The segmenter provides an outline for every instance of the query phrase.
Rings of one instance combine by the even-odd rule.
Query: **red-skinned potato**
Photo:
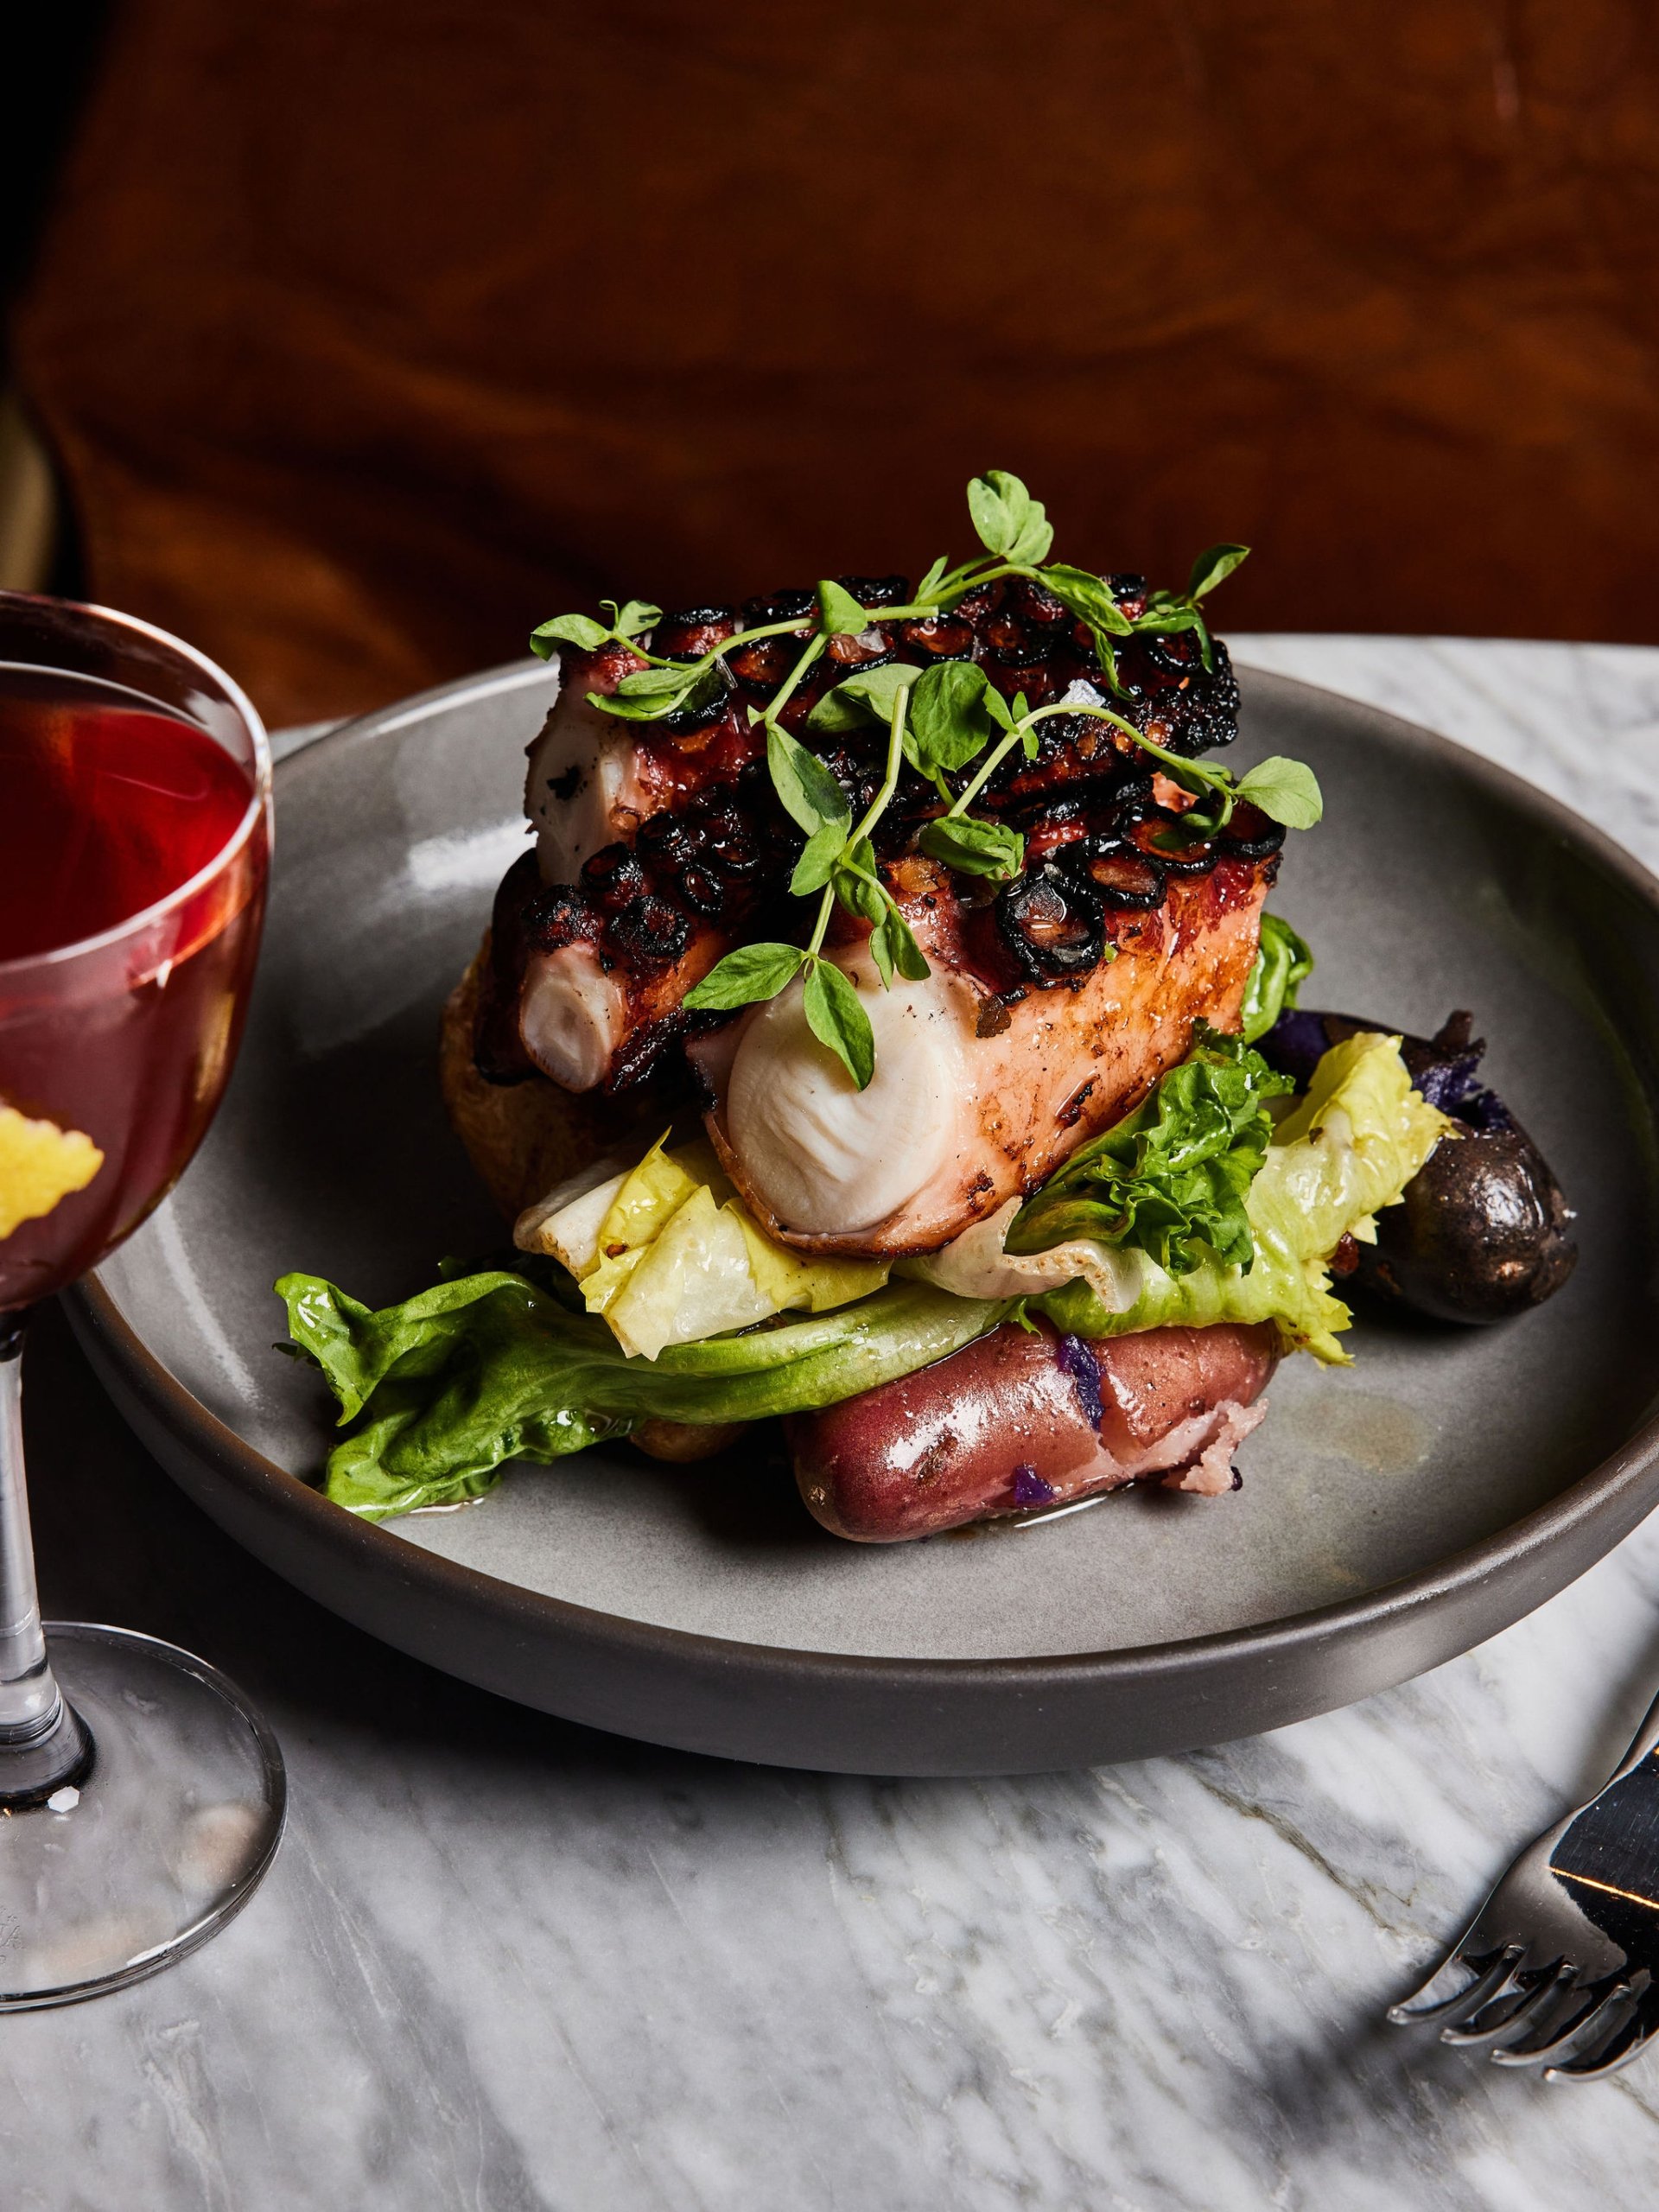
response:
[[[893,1542],[1144,1479],[1210,1494],[1233,1487],[1230,1452],[1266,1412],[1260,1396],[1277,1361],[1272,1327],[1162,1328],[1122,1338],[1088,1341],[1007,1324],[931,1366],[813,1414],[792,1416],[785,1424],[802,1497],[817,1520],[834,1533],[856,1541]]]

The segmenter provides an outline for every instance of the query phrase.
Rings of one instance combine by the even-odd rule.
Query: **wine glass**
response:
[[[152,1974],[207,1939],[243,1904],[274,1858],[284,1816],[283,1764],[274,1736],[232,1683],[203,1661],[143,1635],[108,1626],[41,1623],[23,1475],[19,1375],[28,1310],[94,1265],[144,1220],[187,1166],[216,1109],[238,1046],[263,918],[270,832],[270,763],[260,718],[233,682],[190,647],[143,622],[96,607],[0,592],[0,2011],[85,1999]]]

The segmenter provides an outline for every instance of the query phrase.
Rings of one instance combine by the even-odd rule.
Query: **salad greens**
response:
[[[1079,1236],[1141,1248],[1173,1276],[1190,1274],[1211,1259],[1249,1271],[1255,1250],[1245,1198],[1265,1160],[1274,1126],[1264,1103],[1294,1088],[1243,1040],[1199,1024],[1192,1053],[1168,1072],[1139,1109],[1080,1147],[1019,1213],[1005,1242],[1007,1251],[1027,1255]]]
[[[1024,838],[1011,825],[968,811],[1015,746],[1034,759],[1043,721],[1059,715],[1103,721],[1124,734],[1199,803],[1183,817],[1186,834],[1199,837],[1224,828],[1243,799],[1290,829],[1312,828],[1323,810],[1318,783],[1304,764],[1276,756],[1236,779],[1230,770],[1171,753],[1100,697],[1071,697],[1032,709],[1023,695],[1008,702],[974,663],[944,663],[923,671],[895,664],[846,677],[814,706],[804,727],[818,737],[874,725],[887,733],[884,773],[878,792],[855,823],[843,788],[824,763],[781,725],[780,714],[834,636],[862,634],[873,624],[946,614],[977,588],[1013,576],[1038,582],[1090,629],[1106,689],[1122,694],[1113,640],[1143,632],[1196,633],[1205,668],[1213,668],[1213,642],[1199,602],[1248,556],[1248,547],[1222,543],[1197,557],[1184,592],[1151,591],[1140,614],[1126,614],[1108,579],[1047,558],[1054,535],[1042,506],[1011,473],[991,469],[968,486],[969,511],[984,552],[957,566],[936,560],[908,605],[866,607],[832,579],[818,582],[815,621],[795,617],[741,630],[690,660],[656,654],[643,641],[661,611],[640,601],[607,602],[609,625],[577,613],[556,617],[531,633],[531,648],[545,658],[563,644],[590,651],[612,639],[625,644],[646,664],[622,677],[614,692],[587,695],[595,709],[633,721],[657,721],[700,706],[720,692],[723,657],[756,641],[788,635],[801,641],[797,660],[764,708],[748,710],[766,731],[768,767],[779,799],[808,841],[790,881],[791,893],[820,901],[807,942],[748,944],[726,956],[684,998],[688,1009],[728,1009],[770,999],[803,976],[804,1011],[813,1033],[837,1055],[861,1090],[874,1073],[874,1033],[855,988],[822,950],[836,905],[871,925],[870,949],[882,986],[927,977],[929,964],[877,869],[872,838],[906,763],[936,786],[944,811],[920,832],[921,849],[957,872],[1007,881],[1024,869]]]
[[[534,1242],[559,1258],[578,1282],[587,1310],[604,1318],[624,1352],[654,1359],[670,1344],[697,1341],[760,1322],[785,1310],[827,1311],[867,1295],[886,1282],[888,1268],[880,1262],[808,1257],[766,1236],[740,1201],[706,1140],[667,1151],[660,1139],[635,1167],[554,1211],[543,1213]]]
[[[1310,949],[1298,933],[1279,917],[1263,912],[1261,918],[1258,950],[1248,978],[1241,1015],[1241,1031],[1245,1042],[1253,1044],[1272,1028],[1282,1013],[1296,1005],[1300,985],[1313,972],[1314,960]]]
[[[813,1284],[772,1280],[751,1257],[747,1294],[777,1301],[761,1324],[694,1341],[664,1341],[655,1359],[627,1353],[613,1329],[616,1302],[658,1269],[648,1308],[659,1322],[684,1310],[710,1320],[731,1271],[717,1267],[713,1288],[696,1280],[719,1185],[696,1172],[696,1146],[661,1152],[561,1210],[572,1271],[556,1270],[556,1293],[514,1271],[476,1273],[375,1313],[318,1277],[292,1274],[277,1283],[296,1349],[323,1370],[348,1431],[328,1459],[327,1496],[371,1519],[483,1495],[512,1457],[550,1462],[656,1418],[693,1423],[747,1421],[823,1407],[941,1359],[1016,1313],[1045,1315],[1062,1333],[1105,1338],[1176,1323],[1274,1322],[1286,1345],[1338,1363],[1349,1313],[1331,1291],[1327,1260],[1344,1235],[1373,1242],[1375,1211],[1395,1201],[1451,1124],[1413,1090],[1395,1038],[1362,1033],[1324,1054],[1306,1097],[1273,1126],[1265,1103],[1285,1088],[1239,1040],[1202,1031],[1193,1057],[1166,1077],[1150,1103],[1089,1148],[1095,1164],[1050,1198],[1083,1154],[1022,1211],[1056,1235],[1103,1239],[1123,1294],[1109,1305],[1080,1279],[1028,1297],[960,1295],[921,1280],[900,1280],[800,1319],[781,1318],[784,1302],[824,1301],[838,1294],[829,1273],[861,1264],[785,1260]],[[636,1251],[644,1255],[595,1283],[599,1269]],[[671,1233],[690,1213],[697,1237]]]
[[[443,1283],[403,1303],[375,1313],[319,1278],[294,1273],[277,1282],[294,1343],[322,1370],[351,1430],[328,1458],[327,1495],[370,1520],[478,1497],[494,1486],[502,1463],[517,1456],[547,1463],[655,1418],[699,1423],[744,1421],[820,1408],[905,1374],[961,1348],[1002,1319],[1009,1304],[963,1300],[919,1283],[894,1284],[830,1313],[700,1343],[668,1346],[654,1362],[626,1356],[602,1319],[571,1311],[518,1273],[487,1272]]]
[[[1141,1293],[1124,1311],[1109,1310],[1080,1281],[1031,1301],[1064,1332],[1092,1338],[1128,1334],[1162,1325],[1274,1321],[1287,1349],[1306,1349],[1325,1363],[1346,1363],[1337,1337],[1352,1325],[1347,1307],[1331,1293],[1328,1259],[1344,1236],[1374,1243],[1376,1211],[1396,1201],[1440,1140],[1455,1126],[1414,1090],[1395,1038],[1361,1032],[1322,1056],[1305,1098],[1278,1126],[1243,1202],[1254,1255],[1248,1268],[1212,1256],[1177,1274],[1143,1250]]]

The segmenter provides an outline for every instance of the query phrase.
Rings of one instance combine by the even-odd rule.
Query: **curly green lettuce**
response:
[[[1144,1249],[1139,1255],[1140,1288],[1122,1310],[1109,1309],[1087,1284],[1077,1281],[1032,1301],[1064,1332],[1090,1338],[1128,1334],[1166,1325],[1274,1322],[1287,1349],[1306,1349],[1325,1363],[1346,1363],[1348,1357],[1336,1339],[1352,1325],[1348,1309],[1332,1292],[1328,1261],[1344,1236],[1375,1243],[1375,1212],[1396,1200],[1434,1147],[1455,1126],[1414,1091],[1395,1038],[1362,1032],[1323,1055],[1302,1103],[1278,1125],[1244,1199],[1254,1257],[1248,1267],[1214,1255],[1185,1272],[1173,1273]]]
[[[1167,1072],[1140,1108],[1080,1147],[1017,1215],[1005,1243],[1008,1253],[1026,1255],[1083,1236],[1109,1245],[1139,1247],[1170,1274],[1184,1275],[1214,1260],[1249,1270],[1254,1249],[1246,1197],[1266,1158],[1274,1127],[1265,1103],[1290,1092],[1294,1086],[1237,1037],[1221,1033],[1200,1023],[1188,1058]]]

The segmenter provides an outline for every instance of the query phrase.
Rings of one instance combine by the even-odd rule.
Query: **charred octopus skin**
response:
[[[650,724],[614,720],[588,702],[646,664],[624,640],[564,653],[559,697],[530,752],[526,808],[538,836],[536,866],[515,865],[499,895],[476,1045],[480,1071],[496,1083],[546,1074],[569,1090],[632,1088],[660,1072],[694,1023],[678,1015],[679,1000],[731,947],[770,928],[804,840],[779,804],[765,768],[765,737],[750,712],[783,682],[799,652],[799,636],[785,634],[736,650],[694,704]],[[1152,910],[1161,903],[1167,866],[1149,847],[1175,819],[1152,799],[1152,779],[1130,740],[1090,717],[1059,715],[1045,721],[1036,759],[1014,758],[991,782],[980,804],[1019,825],[1031,841],[1031,867],[1000,896],[994,954],[980,962],[984,988],[1049,988],[1083,977],[1109,952],[1103,912]],[[779,717],[798,736],[819,699],[848,675],[899,661],[914,667],[975,661],[1002,696],[1039,707],[1068,697],[1112,706],[1166,751],[1189,758],[1234,737],[1238,692],[1224,645],[1217,640],[1208,670],[1193,634],[1131,636],[1116,652],[1116,690],[1107,683],[1090,630],[1037,582],[988,584],[945,616],[871,624],[861,635],[836,637]],[[814,594],[789,589],[733,607],[706,605],[662,615],[648,636],[654,655],[690,662],[742,628],[812,618]],[[875,842],[883,868],[899,858],[941,801],[928,780],[907,768]],[[814,744],[859,810],[880,782],[880,742],[860,733]],[[848,576],[840,584],[865,607],[906,603],[906,578]],[[1122,575],[1109,580],[1129,616],[1145,607],[1145,580]],[[1061,871],[1043,848],[1087,836],[1092,850]]]
[[[1188,1050],[1195,1020],[1236,1024],[1283,831],[1318,819],[1318,785],[1297,762],[1264,761],[1243,781],[1196,757],[1236,734],[1238,690],[1198,603],[1247,551],[1221,545],[1199,556],[1181,594],[1046,560],[1053,531],[1018,480],[992,470],[969,488],[982,555],[924,577],[849,575],[730,606],[611,607],[612,623],[559,615],[532,639],[539,652],[563,648],[563,688],[530,756],[525,800],[537,848],[502,884],[475,1032],[480,1071],[498,1084],[544,1077],[573,1093],[691,1081],[715,1153],[753,1217],[778,1241],[827,1255],[893,1257],[932,1251],[1052,1173],[1074,1148],[1135,1104]]]

